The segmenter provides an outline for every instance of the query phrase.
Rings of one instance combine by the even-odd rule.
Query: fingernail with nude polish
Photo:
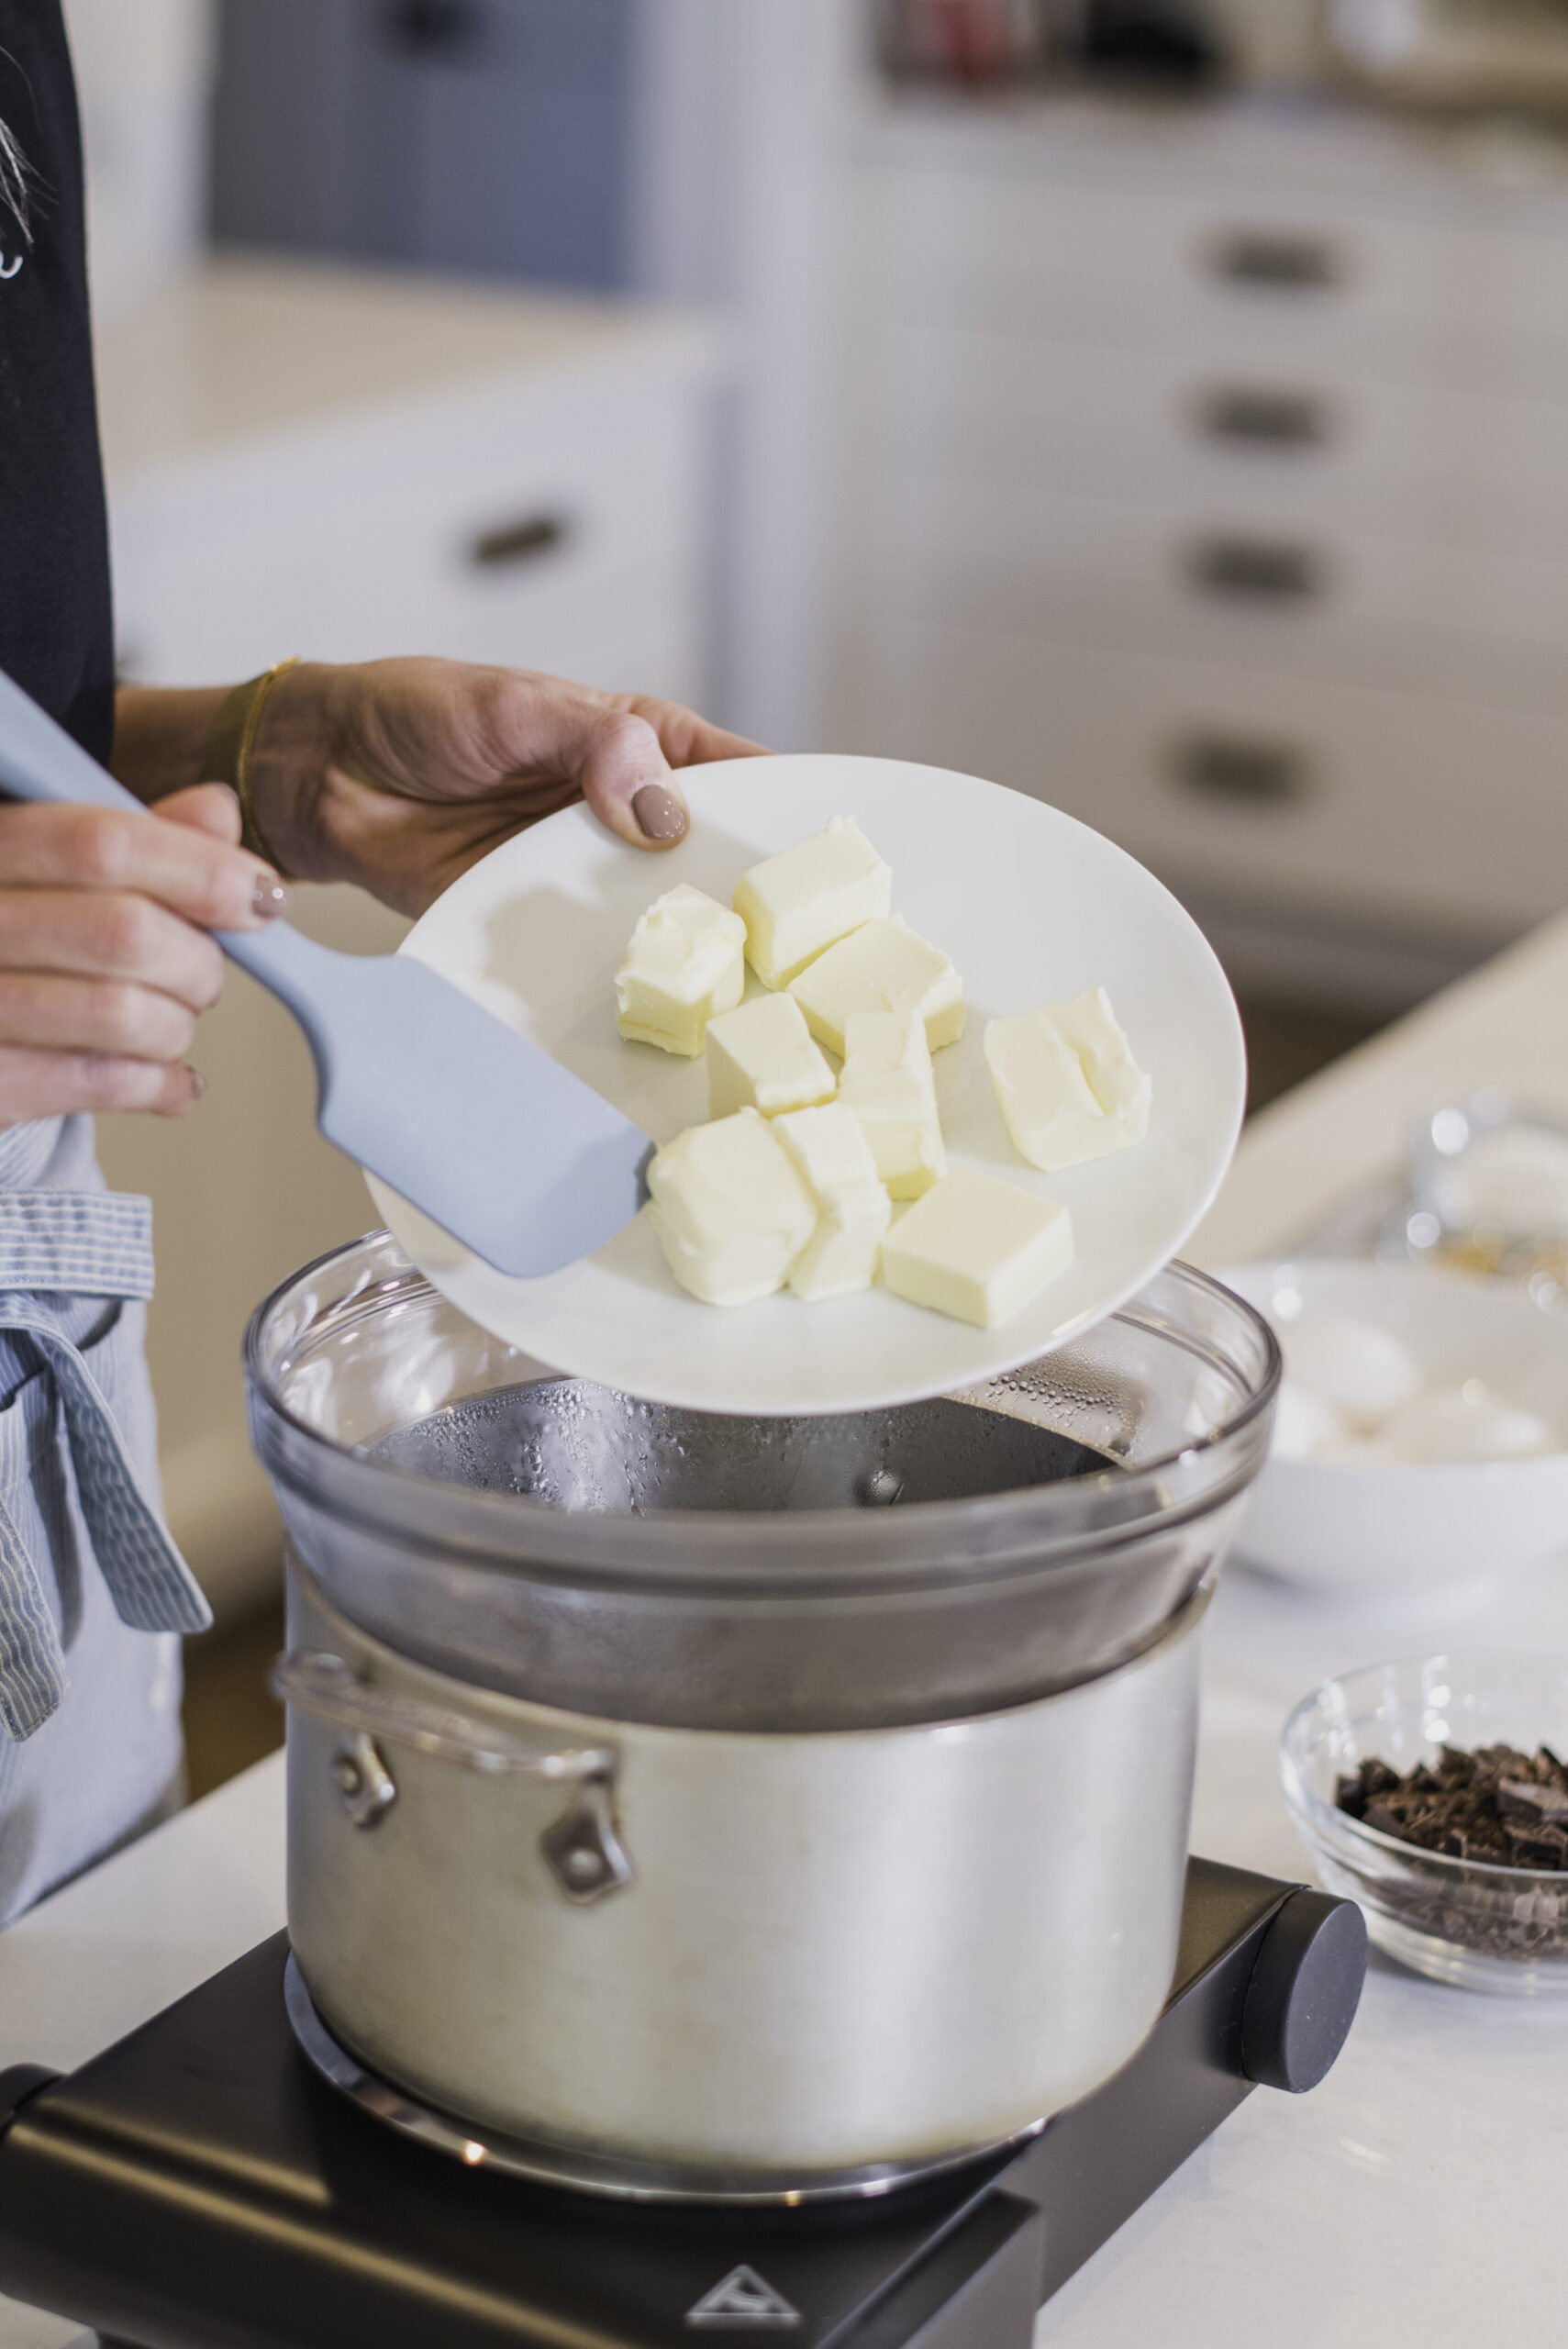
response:
[[[187,1064],[187,1070],[192,1085],[193,1099],[199,1102],[208,1089],[208,1081],[201,1071]]]
[[[270,921],[286,913],[292,901],[289,888],[271,874],[258,874],[254,886],[251,903],[253,911],[259,919]]]
[[[676,798],[662,785],[650,783],[632,795],[630,805],[639,829],[646,839],[660,841],[678,840],[687,831],[688,822],[686,812]]]

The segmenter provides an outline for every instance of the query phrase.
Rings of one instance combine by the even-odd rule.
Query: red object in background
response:
[[[1009,79],[1032,62],[1039,39],[1033,7],[1015,0],[903,0],[899,11],[899,45],[911,65],[969,85],[986,85]]]
[[[968,82],[989,81],[1004,77],[1013,61],[1007,0],[937,0],[938,13],[950,66],[956,77]]]

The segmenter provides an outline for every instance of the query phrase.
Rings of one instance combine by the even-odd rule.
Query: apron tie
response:
[[[205,1598],[143,1486],[122,1432],[88,1364],[46,1300],[51,1293],[128,1302],[150,1298],[153,1286],[150,1201],[132,1195],[42,1190],[0,1193],[0,1331],[27,1337],[51,1378],[70,1449],[80,1508],[95,1556],[122,1622],[146,1631],[185,1632],[206,1629],[212,1620]],[[28,1736],[58,1708],[68,1684],[64,1653],[42,1578],[10,1514],[0,1500],[0,1723],[16,1740]],[[29,1443],[22,1410],[8,1420],[5,1451]],[[4,1469],[27,1474],[27,1461],[6,1458]]]

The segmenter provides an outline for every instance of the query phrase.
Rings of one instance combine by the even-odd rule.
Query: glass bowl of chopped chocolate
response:
[[[1568,1996],[1568,1658],[1457,1653],[1377,1664],[1328,1682],[1296,1706],[1282,1735],[1281,1769],[1287,1803],[1325,1886],[1361,1903],[1373,1943],[1406,1965],[1442,1982],[1507,1995]]]

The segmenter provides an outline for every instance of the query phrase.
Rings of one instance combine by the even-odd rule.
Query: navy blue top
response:
[[[0,206],[0,665],[102,762],[109,756],[114,723],[114,659],[106,523],[89,334],[80,128],[70,58],[59,0],[0,0],[0,118],[28,161],[31,191],[30,243],[8,211]]]

